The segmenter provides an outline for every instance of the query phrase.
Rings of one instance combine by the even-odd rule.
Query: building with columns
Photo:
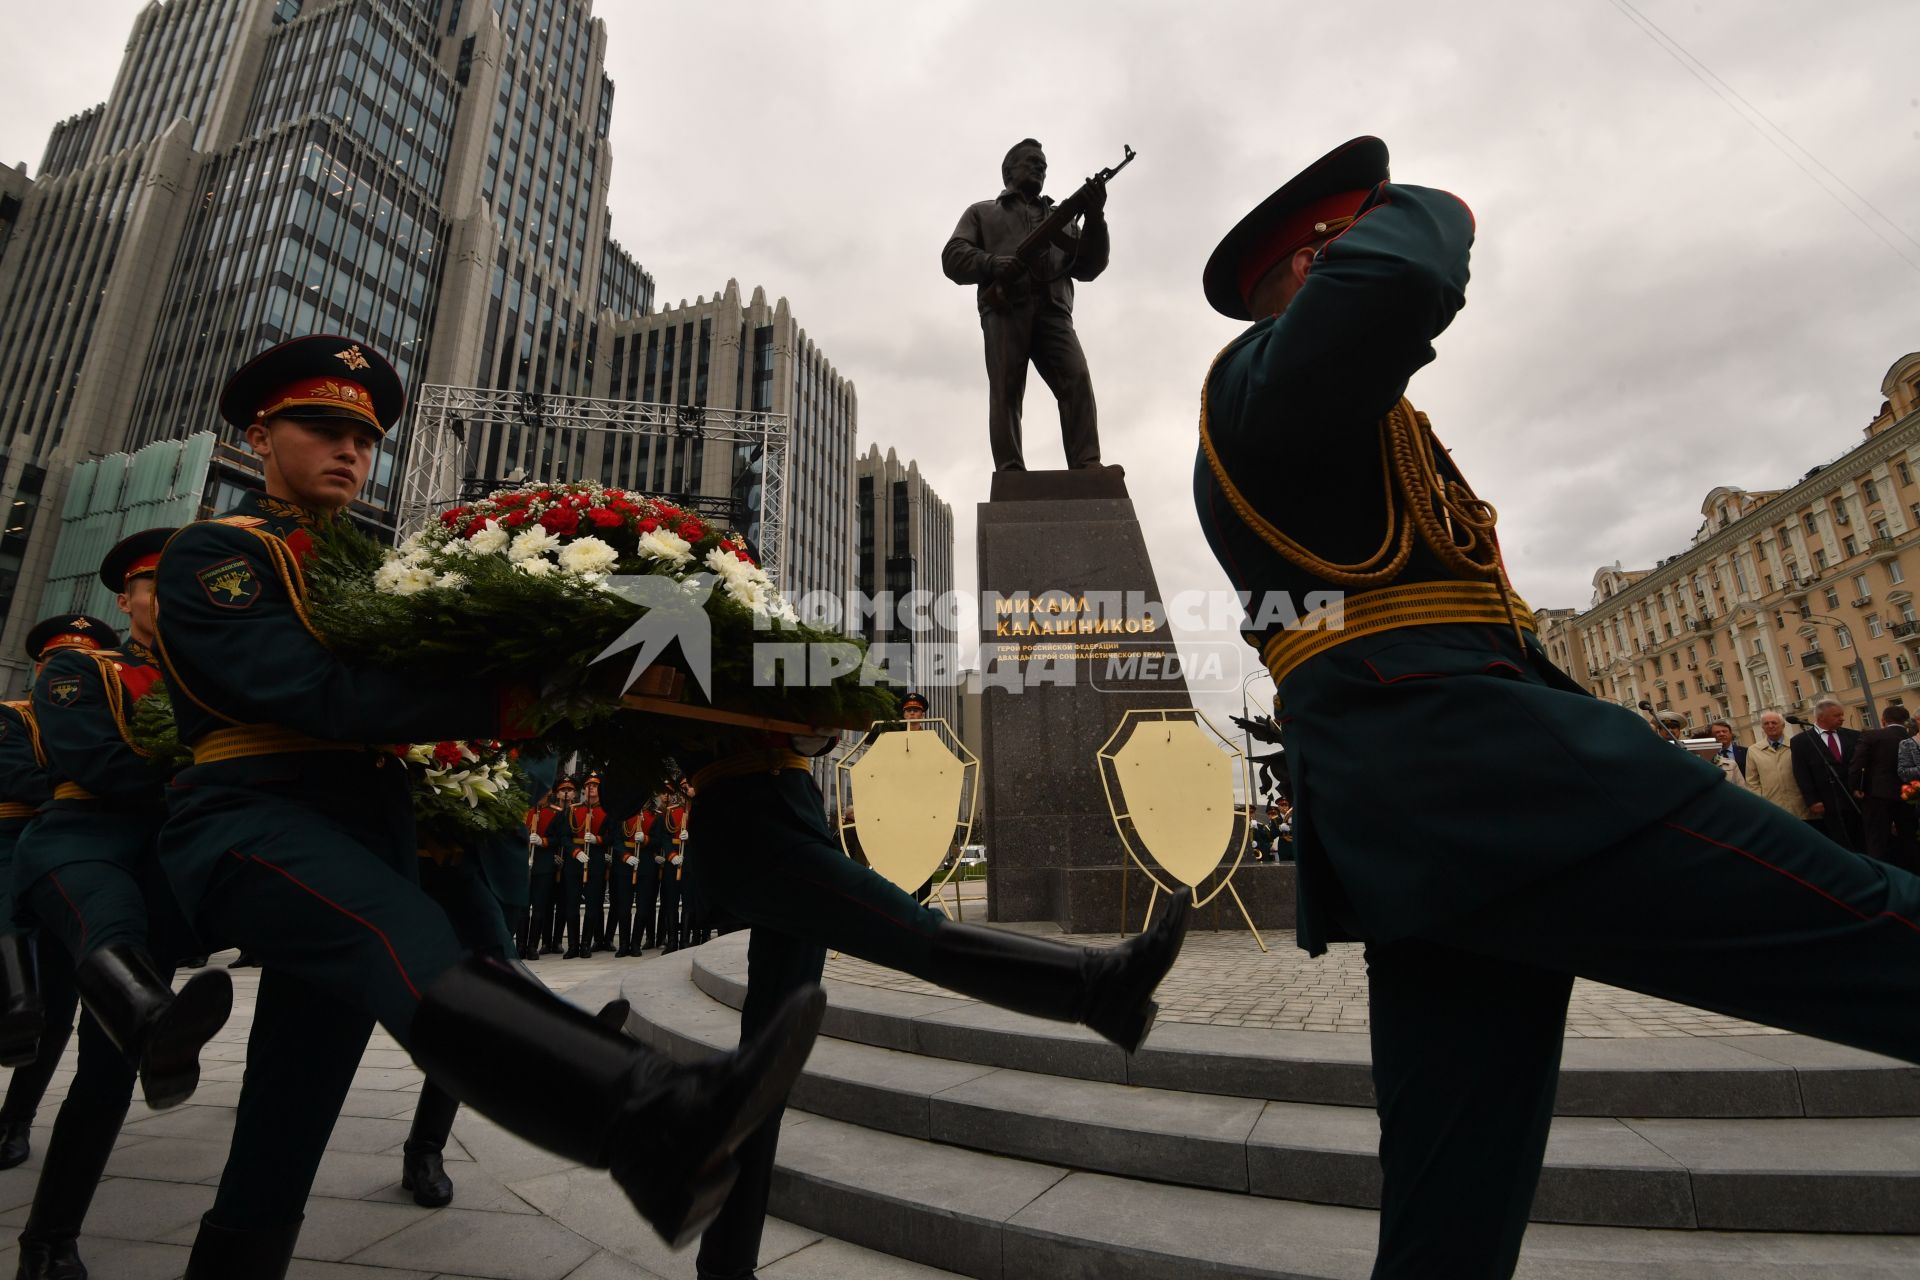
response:
[[[1570,617],[1560,610],[1541,610],[1541,637],[1554,661],[1598,696],[1632,707],[1641,701],[1684,714],[1695,732],[1715,718],[1731,721],[1741,742],[1757,736],[1757,715],[1770,708],[1806,717],[1821,696],[1839,697],[1856,727],[1878,723],[1878,712],[1893,697],[1920,709],[1920,613],[1912,593],[1920,570],[1920,351],[1896,360],[1881,382],[1882,403],[1856,447],[1784,488],[1753,492],[1723,485],[1707,495],[1692,546],[1647,568],[1603,567],[1594,576],[1591,606]]]

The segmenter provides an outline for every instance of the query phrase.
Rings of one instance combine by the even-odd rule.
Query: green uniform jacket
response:
[[[38,730],[28,700],[0,703],[0,802],[38,807],[51,798],[54,782],[47,772],[38,739]],[[0,817],[0,931],[9,931],[12,918],[12,869],[14,853],[20,834],[31,820],[31,816]]]
[[[1508,627],[1452,625],[1402,629],[1349,642],[1295,668],[1280,690],[1280,721],[1293,791],[1301,947],[1318,954],[1330,938],[1352,934],[1383,942],[1450,920],[1622,840],[1721,780],[1719,772],[1660,740],[1636,714],[1592,698],[1553,665],[1530,637],[1524,651]],[[1446,192],[1383,183],[1368,199],[1358,220],[1321,250],[1306,282],[1282,315],[1261,320],[1226,347],[1209,374],[1206,392],[1210,432],[1223,466],[1252,506],[1293,539],[1334,564],[1366,561],[1385,535],[1384,469],[1376,424],[1404,395],[1411,374],[1434,358],[1432,343],[1464,304],[1474,223],[1468,208]],[[1194,495],[1203,533],[1236,588],[1251,595],[1246,637],[1255,644],[1316,603],[1309,594],[1338,589],[1283,559],[1233,514],[1202,451],[1195,459]],[[1453,576],[1418,541],[1398,583]]]
[[[181,740],[191,746],[219,728],[267,725],[334,742],[366,744],[368,750],[388,750],[389,744],[477,737],[502,738],[506,700],[495,686],[348,665],[334,656],[306,618],[300,562],[311,546],[310,512],[262,494],[251,494],[228,515],[187,525],[167,543],[158,571],[159,646]],[[278,797],[328,810],[358,801],[325,781],[340,775],[340,752],[294,752],[252,756],[191,766],[174,779],[176,812],[194,787],[263,789]],[[243,807],[218,816],[198,815],[191,842],[162,835],[161,853],[169,879],[191,919],[212,873],[227,849],[243,842],[253,823]],[[406,770],[394,767],[378,774],[394,794],[380,798],[396,812],[410,811],[404,792]],[[412,852],[411,824],[394,845]]]
[[[43,814],[104,810],[144,818],[150,835],[164,818],[164,775],[131,742],[129,724],[135,703],[161,674],[145,650],[131,642],[122,650],[58,649],[48,656],[34,685],[31,701],[50,778],[56,783],[75,783],[94,798],[51,798],[41,805]],[[104,860],[132,870],[149,850],[148,842],[129,839],[129,833],[141,829],[123,822],[60,823],[58,839],[22,839],[15,853],[14,878],[17,893],[22,893],[48,871],[73,863]]]

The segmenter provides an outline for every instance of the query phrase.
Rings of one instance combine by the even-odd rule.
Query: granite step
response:
[[[822,1033],[836,1039],[960,1062],[1110,1083],[1299,1103],[1370,1107],[1373,1102],[1369,1043],[1365,1034],[1254,1029],[1161,1022],[1132,1058],[1086,1029],[1008,1013],[956,995],[930,995],[827,979],[830,1004]],[[1566,1040],[1555,1112],[1561,1116],[1683,1118],[1920,1117],[1920,1066],[1798,1035]],[[746,935],[736,933],[692,951],[692,981],[711,998],[737,1010],[745,995]]]
[[[913,1139],[1126,1177],[1277,1199],[1365,1208],[1378,1206],[1377,1122],[1371,1108],[1290,1102],[1144,1087],[961,1062],[841,1040],[821,1040],[792,1096],[794,1107],[815,1115]],[[1725,1119],[1576,1117],[1556,1118],[1532,1215],[1539,1222],[1644,1228],[1879,1233],[1920,1231],[1920,1120],[1843,1118]],[[627,987],[657,1044],[680,1057],[695,1057],[735,1043],[738,1015],[686,981],[692,962],[652,966]]]
[[[772,1195],[772,1210],[783,1218],[875,1251],[987,1280],[1366,1280],[1379,1222],[1373,1211],[1293,1202],[1140,1181],[922,1142],[820,1117],[795,1114],[785,1127]],[[1613,1227],[1536,1225],[1529,1230],[1517,1275],[1522,1280],[1806,1280],[1885,1280],[1920,1273],[1920,1240],[1910,1237],[1648,1230]]]

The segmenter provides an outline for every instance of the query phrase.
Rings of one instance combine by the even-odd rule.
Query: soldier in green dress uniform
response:
[[[31,1125],[70,1036],[77,1003],[68,957],[57,945],[38,954],[31,935],[13,925],[12,856],[19,834],[54,790],[29,699],[0,702],[0,931],[0,971],[6,986],[0,1018],[0,1064],[11,1068],[4,1103],[0,1103],[0,1169],[17,1167],[31,1154]]]
[[[1316,954],[1338,936],[1366,942],[1383,1172],[1377,1277],[1508,1276],[1515,1265],[1548,1134],[1571,980],[1576,975],[1920,1062],[1920,878],[1846,850],[1653,735],[1634,712],[1592,698],[1548,660],[1502,569],[1491,507],[1478,500],[1404,392],[1465,300],[1474,216],[1450,193],[1388,181],[1386,145],[1364,137],[1335,150],[1277,190],[1225,236],[1207,266],[1203,288],[1215,310],[1251,325],[1220,352],[1205,380],[1194,491],[1203,531],[1227,575],[1249,598],[1247,632],[1274,678],[1293,805],[1300,945]],[[1387,741],[1424,763],[1395,777],[1394,804],[1380,804],[1379,750]],[[1341,595],[1339,614],[1315,609],[1319,592]]]
[[[531,690],[352,666],[334,656],[308,620],[303,566],[320,523],[340,516],[365,481],[379,438],[401,413],[402,381],[385,359],[350,338],[299,338],[256,357],[227,382],[220,409],[261,459],[266,488],[223,516],[186,526],[167,546],[159,567],[160,645],[180,732],[195,761],[176,778],[159,850],[174,892],[206,938],[257,954],[263,970],[230,1157],[188,1263],[191,1280],[277,1280],[288,1267],[308,1189],[374,1020],[378,1019],[442,1089],[524,1138],[577,1162],[608,1169],[648,1222],[671,1241],[699,1230],[733,1182],[733,1149],[783,1099],[816,1034],[822,1003],[817,987],[784,1006],[766,1036],[694,1068],[679,1068],[497,961],[466,955],[444,911],[418,887],[416,844],[404,769],[382,743],[526,736]]]
[[[13,873],[17,910],[24,902],[59,956],[52,968],[71,972],[87,1013],[81,1023],[75,1075],[55,1121],[20,1242],[19,1280],[61,1280],[86,1274],[78,1252],[79,1233],[129,1107],[137,1064],[150,1106],[168,1106],[185,1099],[198,1081],[197,1051],[223,1024],[232,1003],[225,972],[196,975],[176,997],[168,985],[180,955],[197,949],[153,863],[152,842],[164,814],[159,788],[162,778],[130,738],[134,707],[158,675],[152,661],[155,564],[171,529],[153,529],[124,538],[103,559],[99,575],[129,619],[129,639],[116,648],[113,630],[96,619],[65,616],[50,619],[29,636],[29,650],[43,664],[35,685],[35,715],[55,792],[21,836]]]

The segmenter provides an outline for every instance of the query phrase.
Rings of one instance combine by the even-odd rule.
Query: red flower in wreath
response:
[[[550,509],[539,518],[539,524],[558,536],[571,536],[578,531],[580,515],[577,509],[562,506]]]
[[[651,516],[640,519],[637,523],[637,527],[640,533],[650,533],[656,531],[660,526],[660,520]]]
[[[444,768],[450,768],[459,764],[464,756],[459,742],[440,742],[435,746],[432,753],[434,761]]]
[[[605,529],[619,527],[625,523],[625,519],[620,512],[604,507],[592,507],[587,512],[587,516],[591,524],[598,528]]]
[[[502,523],[509,528],[517,528],[527,523],[529,517],[527,511],[519,508],[508,513]]]

